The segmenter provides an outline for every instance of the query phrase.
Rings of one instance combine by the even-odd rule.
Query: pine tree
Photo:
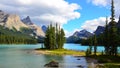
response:
[[[109,33],[108,24],[108,20],[106,16],[106,22],[104,34],[104,41],[105,53],[107,55],[109,55]]]
[[[93,40],[91,36],[89,44],[90,54],[92,54],[92,50]]]
[[[45,41],[44,40],[45,48],[48,49],[62,49],[65,42],[65,36],[64,38],[65,35],[64,30],[60,28],[60,27],[59,25],[59,29],[56,23],[56,27],[53,27],[51,23],[50,27],[49,25],[48,28],[46,32]]]
[[[95,34],[94,36],[94,55],[96,55],[97,49],[97,39]]]
[[[108,45],[112,47],[110,47],[111,51],[110,49],[110,55],[117,55],[117,31],[116,22],[113,20],[115,20],[114,16],[115,18],[114,7],[114,1],[112,0],[111,3],[112,1],[111,6],[111,16],[110,20],[111,19],[110,23],[110,27],[109,31],[110,29],[109,34],[110,34],[109,38],[109,42],[111,43]]]
[[[61,44],[60,49],[62,49],[65,42],[65,34],[63,29],[61,29]]]

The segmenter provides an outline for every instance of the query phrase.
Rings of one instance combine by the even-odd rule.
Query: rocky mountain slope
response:
[[[71,36],[74,36],[85,39],[86,38],[93,36],[93,34],[84,29],[85,30],[77,31]]]
[[[96,34],[94,35],[98,35],[104,32],[105,28],[104,26],[98,26],[94,33]]]
[[[77,31],[71,36],[67,38],[67,42],[70,43],[74,43],[81,39],[86,39],[92,36],[93,36],[93,34],[84,29],[85,30]]]
[[[9,14],[5,12],[4,13],[1,9],[0,12],[0,25],[4,26],[5,27],[10,29],[14,29],[18,31],[21,31],[21,28],[26,28],[32,30],[30,34],[33,34],[37,36],[41,36],[44,37],[45,35],[46,34],[42,31],[41,27],[40,27],[33,23],[32,22],[29,16],[28,16],[21,21],[20,17],[18,15],[14,14]],[[24,32],[25,32],[25,31],[24,30]]]
[[[28,26],[29,26],[29,28],[33,30],[33,31],[37,36],[41,36],[44,37],[45,35],[45,34],[42,29],[42,28],[38,26],[32,22],[29,16],[28,16],[21,21]]]

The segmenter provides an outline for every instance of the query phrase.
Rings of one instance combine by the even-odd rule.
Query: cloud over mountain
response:
[[[0,6],[1,10],[7,11],[8,12],[20,14],[21,16],[25,16],[24,17],[29,15],[32,19],[33,20],[39,22],[43,24],[47,24],[51,22],[59,22],[61,24],[65,24],[69,21],[73,19],[79,18],[80,17],[80,13],[75,10],[81,9],[81,8],[78,4],[74,3],[68,3],[67,1],[63,0],[11,0],[13,1],[7,0],[0,0]]]
[[[83,25],[80,27],[87,30],[91,32],[94,32],[97,28],[99,26],[104,26],[106,24],[105,20],[106,22],[106,17],[101,17],[94,19],[85,21]],[[118,22],[118,18],[115,18],[115,21]],[[110,17],[108,17],[108,22],[110,22]]]

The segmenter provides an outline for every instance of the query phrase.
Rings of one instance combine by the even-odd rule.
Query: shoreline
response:
[[[50,55],[61,55],[59,56],[66,55],[77,56],[81,56],[79,57],[84,56],[85,56],[85,51],[77,51],[73,50],[61,49],[50,50],[44,49],[36,49],[33,51],[37,54],[41,54]]]
[[[77,58],[77,60],[80,60],[80,57],[84,57],[86,59],[86,62],[88,64],[88,67],[92,67],[93,68],[104,66],[104,63],[99,63],[97,59],[94,58],[88,57],[85,56],[85,51],[74,51],[74,50],[66,50],[66,49],[65,50],[63,49],[58,51],[58,50],[42,50],[42,49],[36,49],[34,50],[34,53],[38,54],[39,55],[39,54],[43,54],[43,55],[58,55],[58,56],[65,56],[65,55],[69,55]],[[68,53],[69,51],[72,51],[73,53]],[[57,51],[56,53],[55,51]],[[75,54],[78,53],[78,54]],[[76,52],[74,53],[74,52]],[[83,54],[84,53],[84,54]]]

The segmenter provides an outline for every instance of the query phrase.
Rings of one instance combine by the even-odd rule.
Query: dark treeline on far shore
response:
[[[7,28],[3,27],[5,26],[0,26],[0,44],[30,44],[37,43],[37,40],[35,38],[23,33],[19,31],[17,31],[14,29],[12,30],[11,28],[11,30]]]

